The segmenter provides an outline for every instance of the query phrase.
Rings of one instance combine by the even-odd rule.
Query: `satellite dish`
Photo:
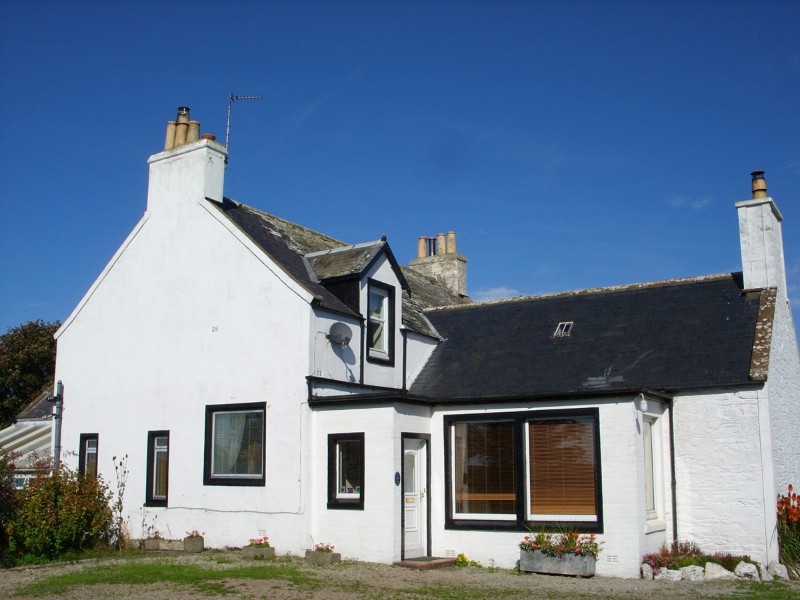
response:
[[[331,325],[327,338],[330,340],[332,344],[336,344],[343,348],[349,345],[349,343],[352,338],[352,331],[349,326],[341,322],[336,322]]]

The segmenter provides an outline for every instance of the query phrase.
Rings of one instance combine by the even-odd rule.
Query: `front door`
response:
[[[403,463],[403,505],[404,527],[404,555],[405,559],[427,556],[427,474],[426,470],[427,462],[426,452],[428,448],[424,439],[404,438],[403,443],[404,448]]]

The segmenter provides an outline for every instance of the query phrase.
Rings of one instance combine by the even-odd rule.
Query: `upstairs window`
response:
[[[80,434],[79,466],[78,469],[81,475],[88,475],[96,477],[98,473],[98,434],[94,433],[88,434]]]
[[[367,334],[368,358],[373,361],[393,362],[394,333],[394,298],[392,288],[370,280],[368,286]]]

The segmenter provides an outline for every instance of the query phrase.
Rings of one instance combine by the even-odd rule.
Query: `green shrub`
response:
[[[15,510],[16,491],[14,484],[14,456],[4,452],[0,454],[0,565],[4,565],[8,560],[8,536],[6,532],[6,526],[12,520]]]
[[[6,527],[9,539],[9,553],[15,562],[23,562],[27,557],[51,559],[69,552],[76,552],[108,543],[112,532],[112,513],[109,507],[111,495],[105,483],[99,478],[82,476],[75,472],[63,467],[59,470],[42,472],[17,493],[16,511]]]

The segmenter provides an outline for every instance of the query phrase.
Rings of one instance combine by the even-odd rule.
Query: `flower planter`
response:
[[[204,548],[204,537],[185,537],[183,541],[183,548],[184,552],[191,553],[196,553],[203,552]]]
[[[148,538],[143,540],[143,549],[146,551],[156,551],[160,549],[160,540],[155,538]]]
[[[539,550],[530,551],[520,550],[520,571],[529,572],[586,577],[594,576],[596,563],[595,557],[587,555],[566,554],[558,557],[545,554]]]
[[[275,547],[269,547],[265,548],[261,547],[248,547],[250,546],[242,548],[242,554],[244,558],[253,559],[259,558],[266,559],[270,559],[275,558]]]
[[[305,550],[305,560],[316,565],[328,565],[341,562],[341,554],[334,552],[321,552],[314,550]]]

